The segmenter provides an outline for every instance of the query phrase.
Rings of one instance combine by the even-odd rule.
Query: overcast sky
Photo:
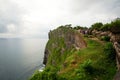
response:
[[[109,22],[114,19],[118,17],[120,17],[120,0],[0,0],[0,37],[32,37],[43,38],[47,38],[47,35],[50,29],[53,29],[61,25],[69,24],[73,24],[73,26],[78,25],[90,27],[89,26],[96,22],[101,22],[105,23]]]

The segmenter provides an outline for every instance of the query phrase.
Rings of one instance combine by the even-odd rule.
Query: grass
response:
[[[101,42],[97,40],[93,40],[88,38],[85,38],[85,39],[87,43],[87,47],[82,49],[78,51],[76,51],[73,49],[64,51],[64,54],[60,56],[59,52],[61,51],[61,47],[63,47],[63,45],[65,49],[64,40],[63,39],[59,40],[58,41],[59,47],[54,49],[51,49],[52,53],[52,54],[49,59],[48,63],[44,71],[40,73],[41,72],[36,72],[32,77],[30,80],[113,80],[113,76],[114,76],[116,72],[116,68],[115,59],[110,57],[110,55],[114,53],[114,50],[111,44],[110,46],[110,43],[105,43],[107,42],[101,43]],[[53,59],[56,64],[57,65],[51,65],[51,61],[53,61]],[[54,41],[53,39],[53,42],[51,42],[50,41],[49,48],[51,45]],[[114,56],[113,54],[112,56]],[[112,59],[109,59],[110,58]]]
[[[110,62],[108,62],[108,58],[106,58],[106,54],[104,52],[105,45],[108,43],[103,43],[105,44],[98,42],[100,41],[93,40],[86,38],[86,41],[88,45],[87,44],[87,48],[84,48],[78,51],[74,52],[74,54],[73,54],[66,59],[66,61],[65,61],[68,66],[64,68],[63,67],[59,73],[60,76],[66,76],[68,80],[92,80],[96,79],[101,80],[112,80],[114,75],[115,75],[116,71],[116,67],[115,62],[114,60]],[[91,73],[93,74],[85,74],[87,73],[83,71],[85,70],[81,71],[83,70],[80,70],[84,68],[80,67],[82,65],[86,63],[86,61],[90,61],[89,60],[91,61],[90,65],[88,65],[88,68],[91,68],[89,69],[93,71]],[[80,75],[77,73],[75,72],[80,72],[81,75]]]

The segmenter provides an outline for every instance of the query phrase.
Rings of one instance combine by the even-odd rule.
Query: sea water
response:
[[[34,72],[35,70],[39,70],[43,66],[42,62],[43,62],[44,51],[47,40],[48,39],[26,39],[10,38],[0,38],[0,80],[28,80]]]

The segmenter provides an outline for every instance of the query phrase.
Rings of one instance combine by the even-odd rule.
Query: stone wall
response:
[[[112,43],[114,44],[114,47],[116,51],[116,59],[118,71],[117,71],[116,75],[115,75],[113,80],[120,80],[120,44],[117,42]]]
[[[118,70],[120,70],[120,44],[118,42],[114,42],[113,44],[116,51],[116,58]]]
[[[111,33],[111,42],[112,42],[114,47],[116,51],[116,57],[117,67],[119,71],[120,69],[120,33],[114,34],[116,33]]]

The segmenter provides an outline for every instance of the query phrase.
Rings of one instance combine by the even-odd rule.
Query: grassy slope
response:
[[[65,63],[69,65],[68,66],[64,68],[63,67],[59,73],[59,75],[66,77],[67,77],[68,80],[95,80],[93,79],[102,80],[112,80],[114,75],[115,75],[116,69],[115,65],[115,61],[109,61],[104,51],[105,45],[110,43],[102,43],[99,41],[86,38],[86,41],[88,45],[88,47],[75,52],[70,56],[66,59]]]
[[[87,48],[84,48],[78,51],[73,50],[64,52],[67,53],[61,57],[63,58],[58,58],[58,61],[56,58],[57,66],[51,65],[50,64],[50,60],[48,63],[45,69],[42,73],[38,72],[36,72],[30,80],[112,80],[114,75],[116,72],[115,62],[113,59],[113,61],[108,59],[106,54],[105,51],[105,45],[108,43],[101,43],[100,41],[94,40],[87,38],[85,38],[85,39],[87,43]],[[55,50],[55,54],[50,56],[60,56],[57,53],[60,51],[56,49]],[[59,44],[62,44],[59,46],[63,46],[64,44],[63,45],[60,40]],[[109,52],[109,47],[107,49]],[[52,57],[49,59],[52,60]],[[66,55],[67,54],[69,55]],[[67,57],[64,57],[65,56]]]

